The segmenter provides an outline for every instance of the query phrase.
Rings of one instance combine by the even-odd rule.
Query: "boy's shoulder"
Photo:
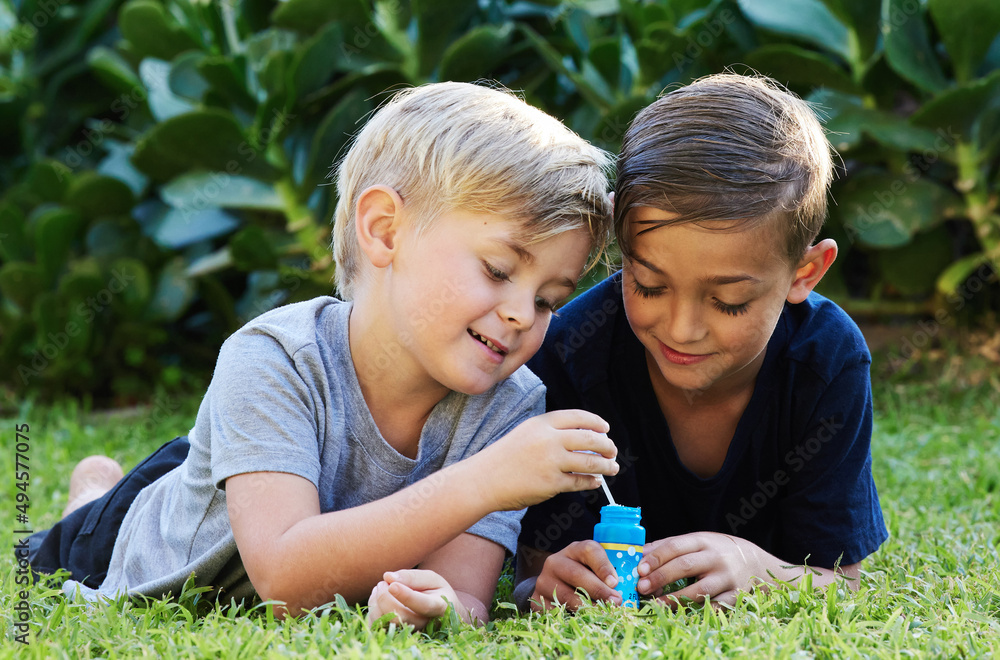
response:
[[[799,363],[808,367],[828,383],[846,367],[861,364],[870,364],[871,356],[865,339],[859,327],[849,315],[834,302],[813,291],[804,302],[794,305],[786,303],[776,333],[780,342],[780,353],[785,360]]]
[[[304,347],[322,342],[333,343],[341,334],[345,343],[347,338],[347,323],[352,305],[331,296],[320,296],[308,300],[287,304],[265,312],[247,322],[226,339],[223,346],[224,351],[236,344],[245,345],[262,336],[268,337],[289,355],[293,355]]]

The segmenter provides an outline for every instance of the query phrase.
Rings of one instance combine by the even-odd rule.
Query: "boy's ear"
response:
[[[358,198],[356,213],[356,236],[361,249],[375,268],[384,268],[391,264],[397,242],[397,236],[402,220],[403,201],[393,188],[381,184],[365,189]]]
[[[836,258],[838,251],[837,243],[832,239],[827,238],[810,247],[797,265],[794,278],[791,285],[786,299],[789,303],[796,304],[803,302],[813,290],[827,272]]]

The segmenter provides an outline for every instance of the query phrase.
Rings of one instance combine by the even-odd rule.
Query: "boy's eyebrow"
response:
[[[497,243],[512,250],[518,257],[522,261],[527,264],[531,264],[534,260],[534,255],[521,244],[515,241],[507,239],[499,239],[492,239]],[[579,282],[569,277],[564,277],[557,281],[557,284],[569,289],[571,293],[576,290]]]
[[[534,255],[522,245],[512,240],[506,239],[493,239],[498,243],[516,253],[520,260],[528,264],[532,263],[534,259]]]
[[[760,283],[761,280],[748,274],[738,274],[736,275],[718,275],[707,277],[702,280],[704,283],[716,285],[724,285],[742,282],[748,282],[752,284]],[[632,255],[632,260],[640,264],[649,270],[660,275],[665,275],[664,272],[652,263],[645,260],[638,256]]]

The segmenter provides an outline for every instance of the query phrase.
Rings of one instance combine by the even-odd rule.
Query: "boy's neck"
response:
[[[356,303],[351,310],[348,339],[352,361],[364,400],[375,423],[384,439],[401,454],[410,458],[416,457],[420,435],[423,427],[433,409],[450,391],[429,377],[410,356],[407,349],[384,321],[366,305]],[[399,350],[388,350],[394,346]]]

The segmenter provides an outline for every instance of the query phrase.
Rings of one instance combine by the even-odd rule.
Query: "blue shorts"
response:
[[[97,588],[105,579],[116,539],[123,520],[130,506],[142,489],[184,462],[190,446],[186,436],[181,436],[163,445],[128,473],[105,495],[82,506],[47,530],[34,533],[28,540],[30,566],[36,573],[51,574],[62,568],[70,571],[72,579],[92,588]]]

